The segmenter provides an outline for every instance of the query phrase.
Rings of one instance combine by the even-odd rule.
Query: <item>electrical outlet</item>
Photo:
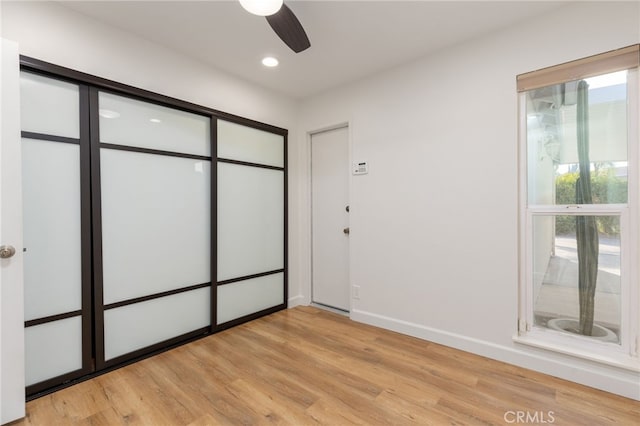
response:
[[[354,285],[352,287],[352,293],[353,299],[358,300],[360,299],[360,286]]]

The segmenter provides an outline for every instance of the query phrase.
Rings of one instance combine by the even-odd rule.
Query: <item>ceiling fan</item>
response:
[[[238,0],[244,9],[253,14],[266,17],[267,21],[276,34],[282,39],[287,46],[297,53],[301,52],[310,47],[310,42],[304,29],[294,13],[283,2],[283,0]]]

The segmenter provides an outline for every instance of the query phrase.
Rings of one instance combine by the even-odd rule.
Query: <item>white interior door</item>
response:
[[[348,180],[349,176],[348,127],[340,128],[313,134],[311,138],[312,224],[312,302],[347,311],[350,307],[349,288],[349,218],[348,207],[349,201]]]
[[[0,245],[13,247],[16,252],[12,256],[0,259],[0,321],[1,325],[0,344],[0,423],[4,424],[24,416],[25,410],[24,345],[23,280],[21,175],[20,142],[19,56],[17,44],[1,39],[0,97],[0,113]]]

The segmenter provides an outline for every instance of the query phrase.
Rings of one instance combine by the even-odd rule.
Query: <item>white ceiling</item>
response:
[[[554,9],[567,3],[552,1],[286,1],[303,25],[311,42],[311,48],[299,54],[293,53],[273,32],[264,18],[249,14],[234,0],[200,1],[112,1],[62,1],[64,5],[81,13],[163,45],[237,76],[295,98],[303,98],[422,57],[436,50],[489,33]],[[273,55],[281,61],[277,69],[266,69],[259,61],[266,55]]]

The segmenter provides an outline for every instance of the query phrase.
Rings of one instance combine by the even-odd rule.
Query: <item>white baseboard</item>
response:
[[[303,305],[308,305],[308,303],[306,299],[303,295],[295,295],[297,296],[290,297],[288,300],[288,308],[292,308],[296,306]]]
[[[350,316],[352,320],[394,331],[493,359],[553,376],[602,390],[636,400],[640,400],[640,378],[637,373],[611,367],[539,349],[519,346],[509,347],[437,329],[360,310],[353,309]]]

